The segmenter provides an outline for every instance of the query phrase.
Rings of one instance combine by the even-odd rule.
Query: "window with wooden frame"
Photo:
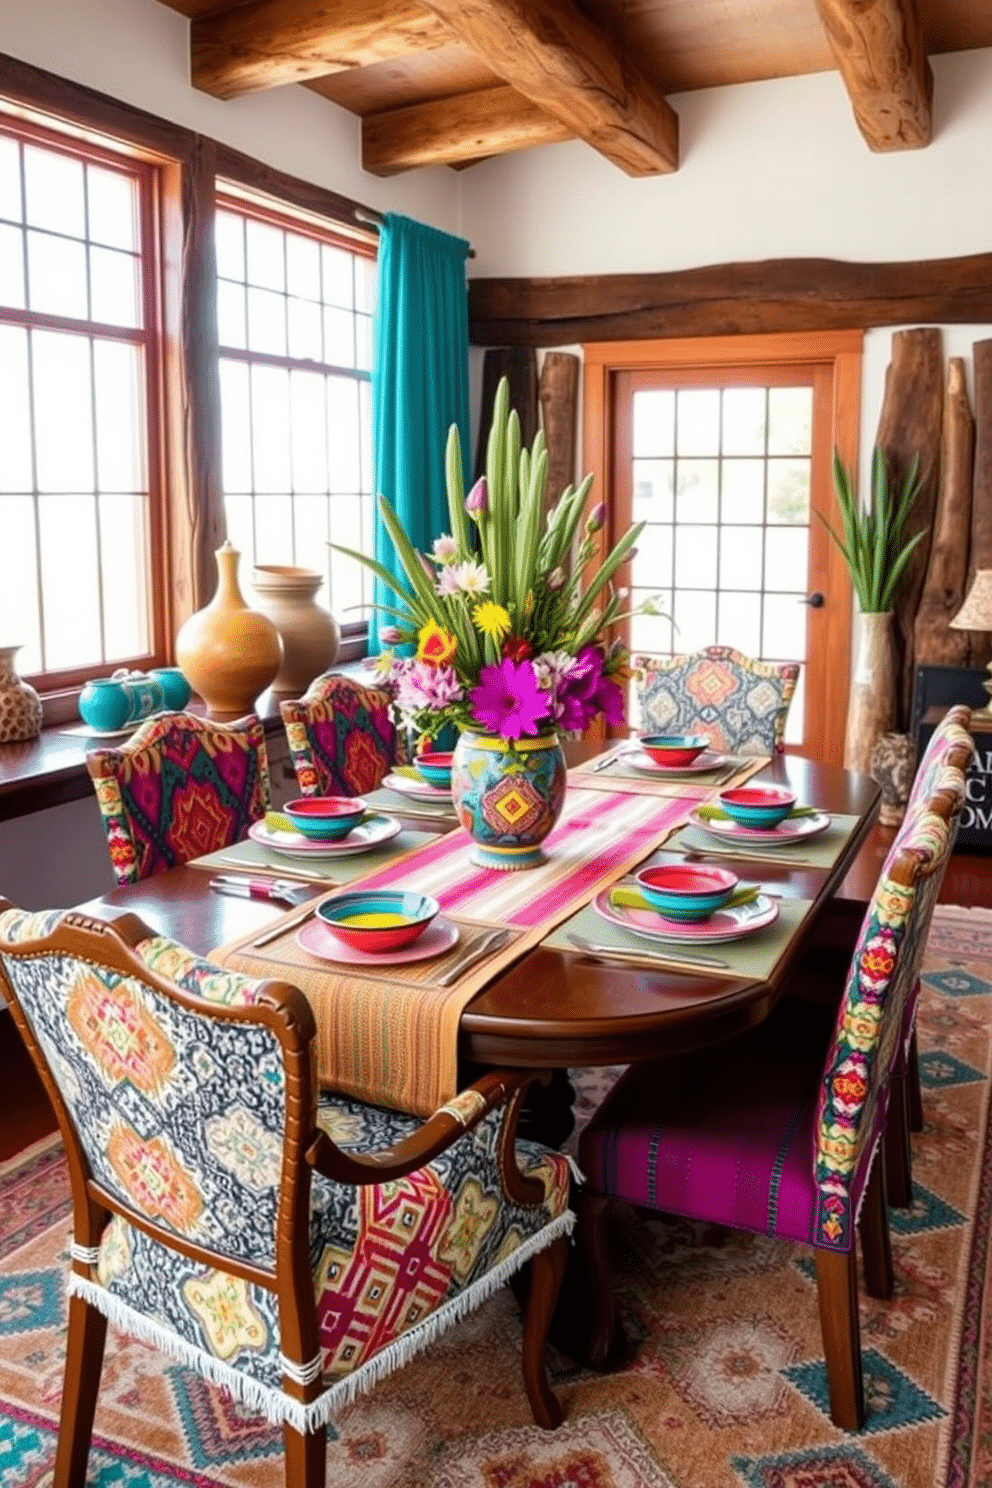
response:
[[[16,117],[0,116],[0,529],[3,534],[4,580],[0,588],[0,636],[20,646],[18,670],[47,691],[119,665],[146,666],[164,660],[166,651],[163,486],[160,407],[161,348],[157,248],[158,189],[156,168],[145,161]]]
[[[222,440],[222,480],[228,535],[242,554],[242,571],[249,582],[251,564],[288,564],[312,569],[324,575],[317,601],[333,612],[346,636],[364,632],[371,595],[364,566],[329,548],[330,540],[359,551],[372,550],[371,370],[372,366],[372,313],[376,276],[375,249],[344,238],[331,227],[228,194],[218,196],[215,227]]]

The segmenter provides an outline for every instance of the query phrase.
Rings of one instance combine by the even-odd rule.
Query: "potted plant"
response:
[[[892,606],[896,588],[924,532],[905,537],[906,518],[923,485],[918,473],[918,456],[913,459],[897,494],[892,492],[885,453],[877,444],[873,450],[871,494],[867,508],[858,505],[850,474],[835,450],[833,460],[834,486],[843,521],[840,535],[824,519],[827,529],[843,555],[860,607],[860,643],[850,694],[845,743],[844,767],[869,774],[876,741],[892,732],[896,707],[896,675],[892,630]]]

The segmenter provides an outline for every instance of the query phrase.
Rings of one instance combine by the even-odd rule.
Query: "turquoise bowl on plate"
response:
[[[749,784],[721,792],[718,799],[720,808],[737,824],[754,829],[772,829],[787,817],[796,803],[796,795],[782,787],[754,785]]]
[[[429,896],[410,891],[394,890],[359,890],[339,894],[322,902],[315,911],[329,931],[352,949],[373,953],[397,950],[414,942],[428,927],[439,912],[439,903]]]
[[[327,841],[343,838],[359,824],[367,809],[365,801],[356,797],[316,796],[296,799],[285,804],[281,811],[291,822],[294,828],[308,838]]]
[[[415,768],[427,783],[436,789],[451,790],[453,752],[426,751],[416,756],[414,762]]]
[[[636,881],[645,900],[666,919],[689,923],[705,920],[730,899],[738,883],[737,875],[720,867],[675,863],[644,868],[636,876]]]
[[[704,736],[662,735],[645,735],[640,738],[640,748],[659,766],[681,767],[690,764],[709,746],[710,740]]]

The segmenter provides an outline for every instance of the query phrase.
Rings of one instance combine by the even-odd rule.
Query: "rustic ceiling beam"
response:
[[[572,0],[424,0],[431,10],[505,82],[633,177],[674,171],[678,165],[678,118],[659,89],[621,52],[611,37]]]
[[[453,34],[432,12],[409,0],[322,0],[254,0],[212,15],[194,19],[191,24],[191,79],[195,87],[224,99],[283,84],[303,82],[322,75],[372,64],[450,44]]]
[[[931,110],[933,79],[926,53],[916,0],[816,0],[817,9],[846,87],[858,127],[871,149],[879,152],[919,148],[929,144],[932,132]]]
[[[810,330],[851,329],[913,323],[992,323],[992,253],[940,260],[863,264],[821,259],[790,259],[703,267],[679,272],[549,278],[480,278],[469,281],[470,339],[474,345],[550,347],[585,342]]]
[[[416,167],[445,164],[452,165],[573,138],[571,130],[508,86],[498,86],[423,104],[411,105],[365,116],[362,122],[362,167],[380,177]]]

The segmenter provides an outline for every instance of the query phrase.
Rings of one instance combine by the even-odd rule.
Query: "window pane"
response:
[[[356,309],[371,314],[375,309],[377,282],[377,266],[375,258],[370,258],[363,255],[355,255]]]
[[[3,534],[4,578],[0,588],[0,634],[7,638],[9,643],[23,646],[16,659],[19,672],[32,674],[40,670],[42,665],[37,594],[37,552],[33,498],[27,495],[19,496],[2,495],[0,499],[0,528]]]
[[[766,532],[766,546],[765,583],[768,590],[805,594],[807,581],[808,555],[808,529],[804,527],[769,527]]]
[[[768,453],[772,455],[810,454],[812,446],[812,389],[808,387],[782,387],[769,390],[769,438]]]
[[[672,526],[650,524],[643,531],[638,541],[636,555],[633,561],[632,573],[634,582],[648,586],[668,587],[672,584],[673,542],[673,530]]]
[[[289,399],[289,373],[283,369],[257,365],[251,371],[252,453],[253,457],[254,491],[288,493],[291,489]]]
[[[728,388],[723,391],[723,409],[722,447],[724,455],[765,455],[765,429],[766,389]]]
[[[716,627],[715,620],[716,596],[714,592],[682,591],[676,590],[674,597],[675,645],[679,652],[697,650],[711,643]]]
[[[675,583],[682,588],[715,588],[717,581],[717,527],[681,526],[675,530]]]
[[[633,396],[633,453],[635,458],[671,457],[674,453],[675,403],[675,392],[668,390],[636,391]]]
[[[762,586],[762,529],[758,527],[741,527],[725,526],[721,528],[720,551],[720,586],[741,590],[760,590]]]
[[[286,254],[287,288],[291,295],[319,301],[321,295],[320,246],[315,240],[300,235],[289,233],[286,238]]]
[[[20,153],[18,143],[13,139],[0,135],[0,218],[12,222],[22,221],[20,167]]]
[[[328,487],[326,413],[326,401],[324,393],[324,378],[320,375],[294,371],[291,376],[292,470],[294,491],[326,492]]]
[[[144,420],[145,399],[140,348],[117,342],[95,342],[93,351],[98,487],[103,492],[141,493],[148,488]]]
[[[762,523],[764,514],[764,461],[756,459],[725,459],[722,463],[722,494],[721,508],[723,521],[740,523],[747,522]]]
[[[103,611],[106,660],[112,661],[144,652],[151,646],[148,619],[150,606],[145,580],[149,563],[149,550],[147,522],[147,499],[143,496],[101,495],[98,500],[99,509],[101,558],[104,577]]]
[[[762,656],[785,660],[804,660],[806,655],[806,635],[807,607],[797,601],[795,596],[765,594]]]
[[[247,280],[249,284],[277,291],[285,291],[284,235],[281,230],[266,223],[249,219],[246,224],[246,256]]]
[[[631,650],[633,654],[670,654],[673,648],[673,628],[670,614],[672,606],[671,597],[667,595],[662,602],[668,614],[655,616],[642,614],[634,615],[631,622]],[[638,598],[647,597],[647,592],[634,591],[635,602]]]
[[[676,521],[690,523],[714,523],[718,517],[718,489],[719,469],[717,460],[679,460],[677,466],[676,481]]]
[[[112,250],[95,247],[90,250],[91,301],[91,318],[105,324],[132,327],[140,326],[140,291],[138,279],[138,261],[133,255]]]
[[[255,548],[253,506],[253,499],[249,495],[241,496],[227,494],[225,498],[225,514],[228,536],[233,545],[242,555],[239,571],[239,579],[246,593],[251,580],[251,568],[255,561]]]
[[[269,564],[292,563],[294,558],[293,535],[293,498],[288,494],[275,496],[255,496],[255,528],[256,562]]]
[[[326,545],[330,536],[329,524],[328,499],[326,495],[298,495],[294,497],[295,537],[294,562],[325,575],[321,589],[315,597],[317,603],[330,608],[327,589],[327,576],[330,565],[330,551]]]
[[[81,239],[85,236],[85,222],[83,165],[80,160],[29,144],[24,147],[24,168],[27,221],[31,226],[69,235]]]
[[[288,356],[298,359],[322,360],[321,308],[315,301],[292,298],[288,300]]]
[[[25,303],[24,292],[23,233],[18,227],[0,225],[0,304],[14,308],[23,308]]]
[[[218,275],[228,279],[244,281],[245,275],[244,230],[244,219],[239,215],[218,209],[215,220],[215,246]]]
[[[28,232],[28,265],[29,305],[32,310],[43,313],[86,319],[88,312],[86,249],[82,243],[35,232]]]
[[[220,346],[241,349],[247,347],[245,290],[241,284],[233,284],[225,280],[219,280],[217,286],[218,328],[218,338]]]
[[[330,589],[333,611],[341,623],[353,623],[366,617],[359,608],[364,600],[361,565],[346,555],[330,550]],[[361,517],[360,498],[351,495],[333,497],[331,503],[331,528],[333,541],[361,551]]]
[[[89,343],[83,337],[40,331],[32,335],[32,380],[36,426],[37,488],[43,492],[94,491],[93,448],[93,425]],[[95,547],[91,554],[95,562]]]
[[[355,383],[349,379],[328,376],[327,384],[329,471],[329,484],[331,492],[357,492],[360,488],[358,449],[358,402]]]
[[[247,292],[248,320],[248,346],[251,351],[281,356],[286,354],[286,301],[282,295],[267,290],[250,288]]]
[[[761,655],[761,621],[762,603],[760,594],[743,593],[722,590],[719,599],[716,640],[717,644],[730,645],[747,655],[755,657]]]
[[[372,533],[371,525],[372,515],[371,490],[373,482],[373,458],[372,443],[373,433],[371,384],[366,381],[358,384],[359,425],[360,483],[362,491],[367,494],[366,507],[368,514],[369,527],[364,534],[370,545]]]
[[[323,297],[325,304],[351,309],[354,305],[353,272],[353,256],[343,250],[324,244],[322,248]]]
[[[133,252],[138,250],[138,203],[137,182],[131,177],[90,164],[87,171],[89,218],[88,223],[90,240],[112,247]]]
[[[323,314],[324,324],[324,362],[337,367],[346,368],[355,367],[355,334],[354,319],[350,312],[326,307]]]
[[[681,456],[717,455],[719,451],[720,423],[720,392],[716,389],[691,389],[679,391],[677,395],[677,453]]]
[[[95,497],[47,495],[38,499],[42,557],[42,583],[45,596],[44,619],[45,665],[50,670],[74,667],[101,658],[100,607]]]
[[[661,461],[635,460],[633,470],[633,521],[669,522],[673,520],[674,508],[674,461]]]
[[[26,492],[33,490],[28,364],[27,330],[19,327],[0,325],[0,409],[4,410],[0,424],[0,491]],[[2,589],[9,580],[10,572],[5,562]]]
[[[252,488],[251,465],[251,418],[249,392],[249,369],[245,364],[221,359],[220,366],[222,469],[222,480],[225,493],[250,492]]]
[[[365,371],[372,371],[374,367],[374,344],[373,323],[370,316],[356,316],[355,323],[356,347],[356,366]]]
[[[810,466],[807,460],[768,459],[768,519],[770,523],[808,524],[810,517]]]

